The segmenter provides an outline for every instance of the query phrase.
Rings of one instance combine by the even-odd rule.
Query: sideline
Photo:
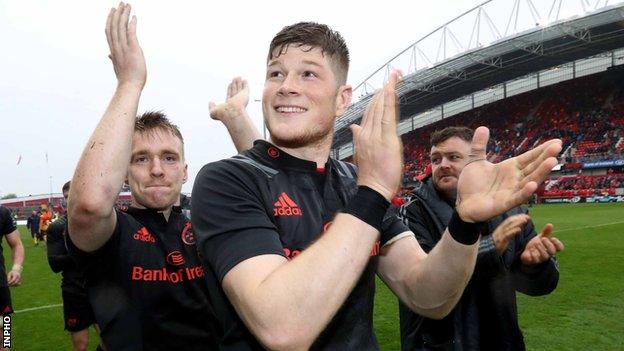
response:
[[[556,235],[557,233],[571,231],[581,230],[594,228],[619,224],[623,224],[624,222],[624,221],[619,221],[617,222],[613,222],[596,225],[590,226],[581,227],[573,228],[569,228],[560,230],[554,229],[552,235]]]
[[[28,308],[14,311],[15,314],[26,312],[35,311],[44,309],[48,309],[58,307],[63,306],[63,304],[51,304],[53,305],[48,305],[36,307]]]

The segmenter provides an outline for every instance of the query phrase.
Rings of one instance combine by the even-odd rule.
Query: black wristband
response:
[[[484,224],[483,222],[471,223],[463,221],[457,212],[454,210],[448,225],[448,230],[453,239],[462,244],[467,245],[471,245],[477,242],[478,239]]]
[[[383,220],[390,203],[380,194],[376,191],[366,186],[358,186],[358,190],[347,206],[343,211],[356,217],[380,231],[382,226]]]

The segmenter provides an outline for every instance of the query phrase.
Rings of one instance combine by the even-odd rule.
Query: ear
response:
[[[347,108],[351,103],[352,93],[352,87],[349,85],[343,85],[338,88],[336,99],[336,117],[342,116],[345,112]]]
[[[183,184],[187,182],[188,178],[188,164],[185,164],[184,167],[184,171]]]

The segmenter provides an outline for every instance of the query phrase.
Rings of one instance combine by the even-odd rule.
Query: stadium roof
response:
[[[439,40],[438,53],[447,46],[447,39],[461,49],[452,57],[444,59],[431,67],[415,69],[413,73],[408,72],[397,89],[401,106],[400,119],[402,120],[445,103],[501,83],[538,71],[579,59],[594,56],[605,52],[624,47],[624,4],[605,6],[587,13],[577,15],[561,20],[556,20],[546,25],[539,15],[533,17],[533,27],[483,45],[476,38],[474,48],[462,51],[460,42],[450,29],[450,25],[471,14],[476,16],[473,32],[468,43],[469,48],[473,37],[479,38],[479,27],[485,22],[490,28],[495,37],[501,37],[484,8],[492,1],[487,1],[439,28],[400,53],[375,72],[366,80],[355,88],[355,92],[363,92],[363,97],[357,102],[351,105],[347,111],[336,123],[333,150],[350,142],[352,137],[347,125],[359,122],[366,107],[372,96],[368,91],[375,75],[383,75],[385,81],[391,68],[398,64],[401,55],[409,55],[409,64],[414,66],[418,57],[427,58],[421,48],[423,39],[430,38],[432,34],[441,31]],[[514,10],[517,23],[520,0],[516,0],[507,26],[506,33],[514,19]],[[556,0],[554,0],[550,9],[551,14],[555,8]],[[530,9],[533,3],[527,0]],[[383,80],[377,84],[381,87]]]

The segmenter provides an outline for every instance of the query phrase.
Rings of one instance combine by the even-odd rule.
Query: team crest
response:
[[[192,229],[192,225],[190,221],[188,221],[185,225],[183,230],[181,234],[181,238],[183,242],[187,245],[195,245],[196,241],[194,233]]]

